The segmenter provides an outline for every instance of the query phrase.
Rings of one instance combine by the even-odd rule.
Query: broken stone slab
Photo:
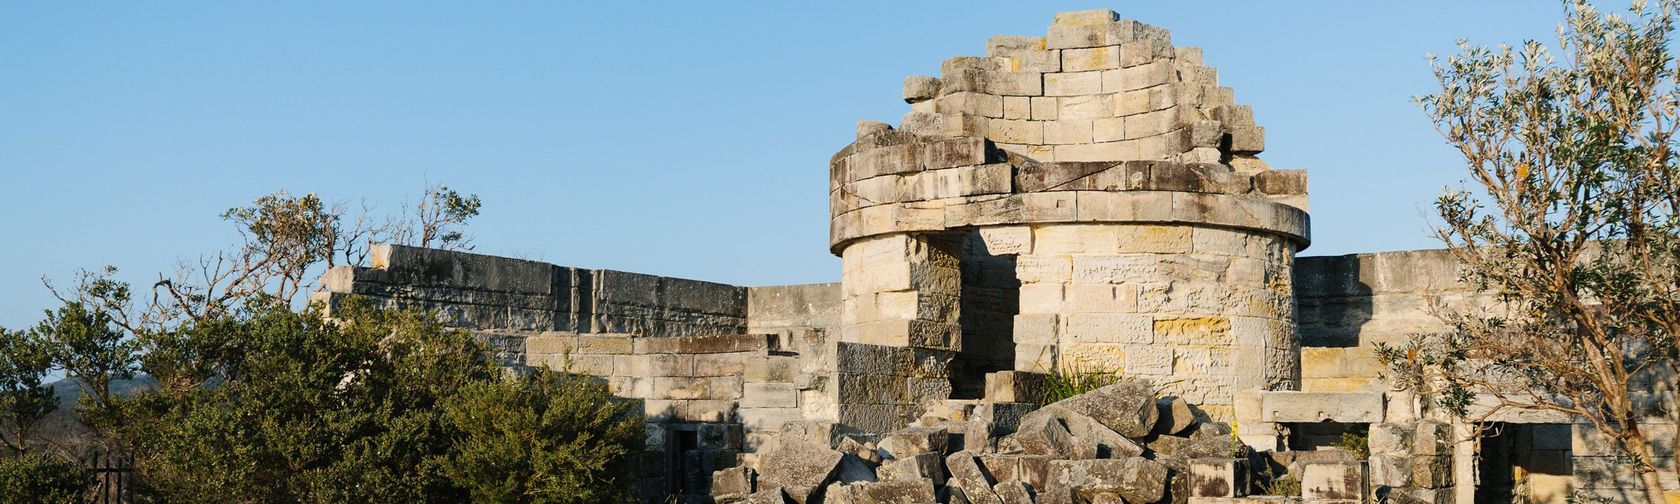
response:
[[[878,451],[886,458],[893,459],[927,452],[940,453],[945,453],[948,445],[948,430],[942,427],[911,427],[886,434],[876,443]]]
[[[1054,417],[1049,415],[1033,416],[1031,422],[1023,423],[1016,431],[1000,441],[1000,449],[1015,453],[1023,453],[1037,455],[1066,455],[1073,452],[1071,434],[1064,425]]]
[[[1186,400],[1176,396],[1159,398],[1156,403],[1158,410],[1158,418],[1156,422],[1154,432],[1158,434],[1176,435],[1184,432],[1197,423],[1197,419],[1192,408]]]
[[[1115,433],[1128,438],[1140,438],[1149,435],[1159,417],[1153,386],[1144,380],[1124,378],[1115,383],[1060,401],[1046,407],[1054,406],[1093,419]]]
[[[742,502],[742,504],[786,504],[787,498],[784,490],[780,487],[772,487],[753,493]]]
[[[1359,502],[1366,494],[1366,467],[1363,461],[1346,461],[1344,462],[1318,462],[1306,464],[1301,477],[1302,498],[1310,502],[1316,500],[1335,501],[1340,500]]]
[[[844,455],[828,448],[827,444],[818,444],[801,437],[793,437],[781,441],[778,446],[763,459],[762,466],[764,470],[759,476],[759,483],[765,487],[781,487],[792,500],[799,504],[809,504],[822,488],[834,478]]]
[[[711,492],[714,499],[721,504],[737,502],[747,499],[755,490],[755,475],[751,468],[742,466],[718,470],[713,473]]]
[[[836,445],[835,450],[845,454],[855,455],[865,461],[874,464],[880,464],[882,460],[873,443],[863,440],[858,436],[854,435],[845,435]]]
[[[1056,403],[1042,408],[1029,414],[1021,420],[1023,425],[1031,425],[1046,421],[1059,421],[1071,435],[1073,451],[1069,454],[1085,458],[1111,458],[1137,456],[1143,453],[1143,447],[1133,440],[1114,431],[1102,423],[1088,416],[1063,407]],[[1149,410],[1154,411],[1152,399]]]
[[[837,483],[830,485],[825,493],[825,504],[920,504],[936,502],[935,488],[932,482],[928,480],[914,481],[865,482],[846,484]]]
[[[1130,457],[1122,459],[1108,459],[1061,461],[1052,462],[1057,487],[1068,489],[1075,495],[1088,501],[1094,501],[1099,498],[1121,497],[1127,502],[1155,503],[1166,496],[1168,467],[1140,457]]]
[[[876,468],[879,464],[868,461],[853,453],[844,453],[835,471],[835,479],[840,483],[873,482],[878,480]]]
[[[1032,495],[1026,484],[1019,481],[1002,481],[993,486],[993,491],[999,498],[1003,504],[1033,504],[1034,502]]]
[[[976,460],[975,454],[971,452],[956,452],[946,458],[946,467],[951,477],[947,480],[947,487],[953,487],[961,490],[969,502],[976,504],[1001,504],[1001,500],[992,490],[993,483],[979,465]]]
[[[1189,466],[1189,497],[1214,497],[1229,498],[1247,495],[1249,470],[1246,459],[1226,458],[1203,458],[1191,460]]]
[[[1409,454],[1412,450],[1412,442],[1414,427],[1411,423],[1381,423],[1371,425],[1368,432],[1369,450],[1374,454],[1394,453],[1399,454]]]
[[[931,453],[918,454],[893,460],[885,461],[878,470],[878,476],[881,481],[910,481],[924,479],[929,479],[938,485],[943,485],[945,481],[945,471],[943,467],[943,454]]]

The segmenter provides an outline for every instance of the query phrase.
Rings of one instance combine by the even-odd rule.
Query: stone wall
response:
[[[1430,308],[1431,298],[1445,306],[1461,306],[1474,300],[1476,294],[1458,282],[1459,265],[1444,249],[1298,258],[1295,264],[1295,293],[1298,301],[1301,344],[1301,390],[1327,392],[1380,391],[1388,389],[1379,376],[1382,370],[1374,351],[1376,344],[1402,345],[1414,334],[1443,331],[1445,326]]]
[[[332,269],[323,277],[324,299],[351,294],[359,295],[380,307],[436,310],[451,326],[482,330],[563,331],[668,336],[687,336],[741,334],[746,329],[747,289],[716,283],[615,271],[565,267],[541,262],[432,249],[382,244],[373,247],[369,268],[341,267]]]

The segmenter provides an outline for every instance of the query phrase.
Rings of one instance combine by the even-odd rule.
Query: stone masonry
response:
[[[649,421],[648,443],[635,464],[643,501],[654,502],[879,502],[1417,502],[1562,502],[1572,494],[1622,500],[1633,486],[1603,436],[1572,418],[1514,411],[1474,424],[1428,412],[1417,397],[1389,388],[1372,348],[1443,328],[1427,306],[1489,302],[1457,281],[1457,265],[1440,250],[1298,258],[1310,242],[1306,173],[1273,168],[1261,160],[1265,131],[1197,49],[1175,46],[1167,30],[1096,10],[1058,13],[1043,36],[997,36],[985,42],[984,55],[946,59],[938,76],[909,76],[901,96],[910,108],[898,125],[866,121],[829,162],[830,252],[842,259],[839,283],[750,287],[393,245],[375,246],[370,267],[332,269],[315,298],[330,308],[354,295],[386,308],[422,308],[492,343],[506,366],[545,366],[600,377],[621,397],[638,401]],[[1123,395],[1163,409],[1116,425],[1111,402],[1038,403],[1047,375],[1088,372],[1122,375],[1138,389]],[[1676,428],[1662,414],[1673,392],[1652,389],[1649,434],[1671,440]],[[1347,435],[1368,439],[1369,458],[1355,458],[1334,446]],[[1295,497],[1253,497],[1281,479],[1300,483]],[[1659,465],[1672,466],[1672,450],[1660,450]],[[1233,457],[1232,439],[1251,455]]]

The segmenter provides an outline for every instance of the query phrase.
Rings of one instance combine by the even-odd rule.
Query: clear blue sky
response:
[[[840,264],[826,252],[827,158],[851,140],[856,119],[896,121],[908,108],[899,98],[904,76],[935,75],[946,57],[983,54],[985,39],[996,34],[1042,35],[1056,11],[1103,7],[1172,30],[1176,45],[1198,47],[1268,131],[1266,158],[1274,167],[1310,169],[1314,255],[1433,247],[1424,220],[1434,195],[1460,178],[1458,162],[1409,99],[1434,85],[1424,55],[1451,52],[1458,37],[1488,43],[1551,38],[1563,9],[1555,2],[962,2],[676,2],[665,4],[606,2],[0,2],[0,326],[32,324],[53,301],[38,281],[43,274],[67,281],[76,268],[117,265],[127,279],[145,283],[183,258],[231,245],[236,235],[216,214],[279,188],[370,201],[388,209],[434,180],[483,196],[484,214],[473,226],[480,251],[579,266],[627,270],[751,285],[836,281]]]

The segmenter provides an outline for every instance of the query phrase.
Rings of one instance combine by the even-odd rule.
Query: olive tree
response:
[[[1591,423],[1625,453],[1651,502],[1663,502],[1650,434],[1640,427],[1650,413],[1648,392],[1654,380],[1672,390],[1680,316],[1680,176],[1675,165],[1676,67],[1671,50],[1674,1],[1636,2],[1626,15],[1604,13],[1583,2],[1568,2],[1555,49],[1533,40],[1517,46],[1479,47],[1460,41],[1461,52],[1443,61],[1431,57],[1440,91],[1417,99],[1446,141],[1465,158],[1467,183],[1439,197],[1437,236],[1462,264],[1462,281],[1488,294],[1489,306],[1437,306],[1450,331],[1415,339],[1407,348],[1381,347],[1379,352],[1404,383],[1429,390],[1437,405],[1475,421],[1508,409],[1559,411]]]

